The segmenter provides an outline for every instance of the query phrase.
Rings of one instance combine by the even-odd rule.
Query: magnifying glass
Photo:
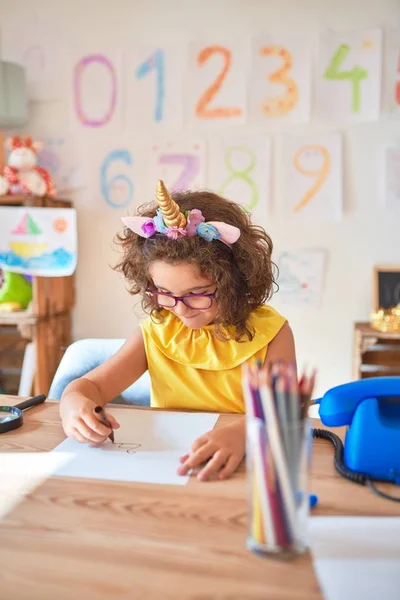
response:
[[[22,426],[23,422],[23,411],[33,407],[42,403],[46,400],[46,396],[42,394],[31,398],[20,403],[14,406],[0,406],[0,434],[16,429]]]

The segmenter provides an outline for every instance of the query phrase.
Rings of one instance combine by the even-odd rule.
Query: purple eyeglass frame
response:
[[[173,306],[163,307],[166,308],[175,308],[179,301],[189,308],[193,309],[193,307],[188,304],[185,300],[186,298],[195,297],[207,297],[210,301],[210,306],[204,308],[200,308],[196,307],[196,310],[208,310],[212,305],[212,300],[216,297],[217,289],[213,293],[207,294],[190,294],[183,296],[179,297],[169,293],[163,292],[156,290],[147,290],[147,293],[153,296],[163,295],[174,299],[175,303]]]

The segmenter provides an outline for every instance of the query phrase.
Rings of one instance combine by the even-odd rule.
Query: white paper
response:
[[[46,479],[52,475],[59,467],[67,462],[70,457],[62,453],[46,453],[34,452],[30,453],[24,452],[18,452],[8,453],[4,452],[0,454],[0,519],[5,516],[8,512],[22,500],[25,495],[29,493]]]
[[[385,50],[384,54],[385,62],[385,68],[383,81],[384,87],[384,109],[398,117],[400,114],[400,27],[392,27],[385,30]]]
[[[65,73],[64,37],[58,23],[43,21],[43,14],[40,18],[32,16],[23,16],[19,15],[18,18],[9,18],[2,22],[1,36],[2,46],[1,59],[21,64],[25,68],[26,73],[28,96],[31,101],[49,101],[63,99],[65,95],[66,84]]]
[[[392,210],[400,210],[400,147],[389,147],[385,149],[384,158],[384,204],[387,209]]]
[[[299,308],[303,307],[312,308],[318,308],[321,304],[325,271],[326,253],[323,249],[300,249],[291,251],[283,252],[276,258],[276,263],[279,269],[279,276],[277,282],[279,286],[279,290],[274,294],[274,304],[281,306],[291,306]]]
[[[148,181],[151,186],[151,192],[153,193],[157,183],[158,179],[162,179],[170,191],[200,189],[206,187],[206,147],[204,141],[183,139],[184,140],[178,140],[155,143],[150,147],[148,157]]]
[[[0,207],[0,267],[14,272],[46,277],[71,275],[75,270],[77,262],[77,234],[76,209],[12,207]]]
[[[243,45],[239,42],[227,42],[219,40],[217,44],[215,41],[203,42],[194,42],[189,45],[188,56],[188,65],[186,75],[186,105],[188,122],[192,124],[199,124],[203,126],[209,123],[213,125],[224,125],[245,122],[247,109],[246,102],[246,70],[245,51]]]
[[[265,226],[270,208],[271,172],[271,139],[264,136],[235,136],[228,138],[218,138],[210,142],[209,157],[209,177],[210,187],[218,193],[244,206],[252,215],[256,223]]]
[[[283,157],[282,155],[284,190],[284,216],[296,219],[315,221],[341,220],[342,214],[343,192],[342,171],[342,147],[340,134],[332,133],[304,137],[286,136],[283,142]]]
[[[140,172],[137,168],[137,155],[134,151],[132,139],[128,139],[120,136],[101,136],[101,139],[88,141],[84,159],[85,171],[91,174],[88,184],[89,189],[86,195],[88,205],[94,206],[97,210],[110,208],[120,210],[133,205],[137,192],[137,181],[136,172]]]
[[[98,449],[67,439],[55,448],[55,452],[73,454],[73,459],[57,471],[57,475],[109,480],[180,485],[186,484],[189,478],[177,475],[180,456],[187,454],[194,440],[213,428],[219,415],[206,413],[183,413],[163,411],[114,409],[110,407],[109,411],[121,425],[120,429],[115,430],[115,444],[109,440]]]
[[[122,127],[122,106],[123,102],[122,81],[122,51],[94,48],[89,50],[77,50],[71,53],[70,58],[69,72],[70,76],[69,85],[70,109],[73,126],[78,129],[93,130],[100,130],[104,132],[119,132]]]
[[[378,119],[380,112],[382,58],[381,53],[381,29],[350,32],[329,32],[320,37],[319,62],[317,77],[317,111],[320,116],[331,120],[361,121]]]
[[[400,593],[400,518],[396,517],[311,517],[309,523],[309,536],[315,571],[326,600],[352,600],[356,599],[371,600],[383,599],[388,600],[399,600]]]
[[[307,40],[293,37],[282,37],[267,35],[255,37],[252,43],[252,73],[249,96],[250,102],[249,110],[251,119],[259,120],[271,120],[287,122],[297,122],[308,121],[310,116],[311,66],[310,46]]]
[[[183,78],[186,54],[180,46],[157,46],[148,44],[135,47],[127,56],[127,126],[133,131],[140,129],[148,131],[148,128],[181,127],[183,119]]]
[[[38,165],[47,170],[52,176],[57,192],[72,190],[81,188],[85,186],[85,177],[82,160],[81,146],[74,137],[61,135],[38,139],[43,143],[43,148],[38,154]]]

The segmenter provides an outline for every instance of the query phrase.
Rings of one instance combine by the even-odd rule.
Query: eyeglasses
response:
[[[148,290],[147,293],[161,306],[165,308],[174,308],[180,301],[189,308],[200,310],[206,310],[210,308],[216,295],[217,290],[210,294],[190,294],[180,297],[168,293],[160,292],[157,290]]]

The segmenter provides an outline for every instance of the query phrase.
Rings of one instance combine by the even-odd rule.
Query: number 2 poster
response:
[[[246,122],[246,101],[247,89],[245,50],[240,42],[211,42],[194,42],[189,44],[188,55],[188,65],[186,85],[186,116],[190,125],[200,125],[204,127],[207,123],[212,125],[239,124]]]
[[[380,110],[381,76],[381,30],[376,29],[355,32],[341,33],[330,32],[321,37],[319,52],[319,64],[317,78],[317,97],[319,109],[319,117],[331,120],[362,121],[378,119]]]

